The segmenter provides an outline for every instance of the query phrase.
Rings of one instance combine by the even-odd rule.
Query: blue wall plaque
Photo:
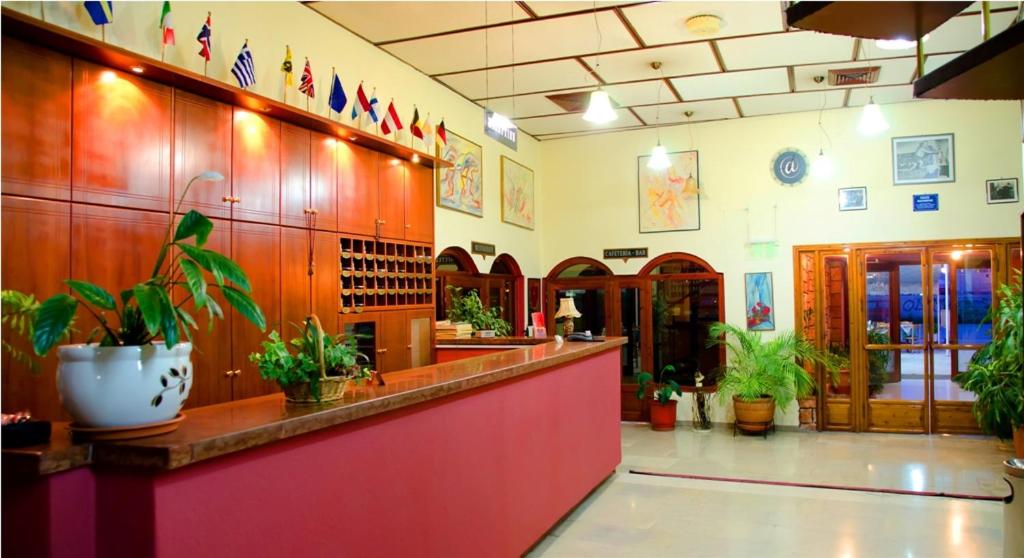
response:
[[[800,151],[794,148],[786,148],[779,152],[774,158],[772,164],[772,172],[775,179],[781,184],[785,186],[793,186],[803,181],[806,176],[808,168],[806,156]]]
[[[917,212],[922,211],[938,211],[939,207],[939,198],[938,194],[935,193],[931,194],[917,194],[913,195],[913,211]]]

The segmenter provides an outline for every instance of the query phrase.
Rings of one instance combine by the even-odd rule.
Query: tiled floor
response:
[[[711,434],[697,434],[683,426],[674,433],[652,432],[646,424],[622,424],[623,460],[615,475],[582,504],[531,552],[530,556],[557,557],[782,557],[997,557],[1001,555],[1002,503],[993,502],[655,477],[630,474],[629,469],[755,479],[1004,496],[1006,489],[1001,477],[1001,461],[1010,456],[991,439],[982,437],[789,432],[781,431],[768,437],[732,437],[731,431],[718,424]]]

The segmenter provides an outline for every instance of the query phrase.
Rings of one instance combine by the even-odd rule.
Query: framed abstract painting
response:
[[[700,230],[699,172],[697,151],[668,153],[670,166],[663,170],[654,170],[647,167],[649,155],[638,156],[638,177],[639,233],[647,233]]]
[[[533,230],[535,221],[534,172],[527,167],[505,156],[501,156],[501,217],[504,222],[531,230]]]
[[[438,147],[437,152],[438,157],[452,164],[452,166],[438,169],[436,173],[437,206],[470,214],[479,217],[483,217],[482,166],[482,147],[448,130],[446,145]]]
[[[745,273],[745,293],[747,329],[753,331],[770,331],[775,330],[775,321],[773,295],[772,274],[768,272]]]

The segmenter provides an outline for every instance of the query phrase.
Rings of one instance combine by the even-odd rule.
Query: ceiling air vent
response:
[[[586,110],[590,97],[591,91],[583,91],[579,92],[546,95],[545,97],[567,112],[582,112]],[[617,108],[620,105],[611,99],[612,106]]]
[[[833,70],[829,70],[828,75],[828,83],[832,86],[844,86],[872,84],[878,81],[880,67],[876,66],[871,67],[851,68]]]

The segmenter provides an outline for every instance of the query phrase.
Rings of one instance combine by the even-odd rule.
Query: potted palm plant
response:
[[[987,318],[993,321],[993,339],[972,357],[966,371],[956,375],[953,379],[962,388],[975,394],[976,399],[973,405],[973,412],[978,423],[984,432],[995,435],[1003,439],[1013,438],[1016,457],[1024,459],[1024,348],[1024,336],[1021,276],[1018,271],[1015,280],[998,288],[999,301],[990,311]]]
[[[652,374],[648,372],[642,372],[637,377],[639,384],[636,398],[642,400],[648,392],[649,386],[653,386],[653,400],[650,411],[651,417],[651,429],[657,431],[671,431],[675,429],[677,413],[677,400],[672,397],[673,393],[678,396],[682,396],[682,389],[675,381],[661,382],[655,382]],[[675,373],[673,365],[666,365],[659,375],[659,380],[663,378],[666,372]]]
[[[815,381],[797,360],[821,364],[834,378],[838,370],[837,360],[827,353],[819,350],[810,342],[792,331],[781,332],[771,339],[763,339],[761,333],[742,329],[726,323],[714,323],[709,329],[708,346],[723,345],[727,348],[728,358],[724,373],[719,381],[717,394],[721,402],[731,397],[734,408],[736,427],[746,432],[765,432],[773,426],[776,406],[783,410],[797,398],[809,395],[815,388]]]
[[[63,405],[79,428],[127,429],[174,420],[183,405],[192,384],[191,339],[197,322],[185,308],[188,303],[194,311],[206,310],[213,328],[214,318],[223,318],[223,310],[208,291],[217,289],[240,315],[264,330],[265,317],[251,298],[248,277],[237,264],[224,255],[204,247],[214,226],[210,220],[194,209],[183,216],[175,229],[173,218],[194,182],[224,180],[221,174],[207,171],[189,180],[171,217],[150,277],[118,292],[117,298],[101,286],[85,281],[70,279],[64,281],[71,293],[59,293],[40,303],[32,296],[12,291],[4,292],[4,321],[30,339],[35,354],[42,357],[70,335],[77,310],[82,307],[98,324],[84,343],[58,346],[57,388]],[[7,343],[3,348],[23,360],[28,357]],[[171,293],[178,288],[182,294],[176,299]],[[215,280],[208,284],[203,270]]]
[[[475,331],[482,337],[509,336],[512,330],[511,324],[500,317],[500,312],[498,308],[485,308],[477,292],[473,291],[463,294],[460,287],[449,285],[447,288],[451,299],[451,303],[447,311],[447,318],[453,323],[463,322],[470,323]]]

